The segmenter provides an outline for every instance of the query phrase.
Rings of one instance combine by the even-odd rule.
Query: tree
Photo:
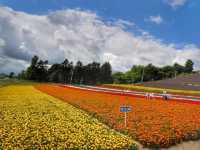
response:
[[[179,74],[184,73],[185,69],[185,67],[177,63],[175,63],[173,67],[174,67],[175,71],[175,74]]]
[[[93,62],[86,65],[83,65],[81,61],[78,61],[74,67],[73,62],[69,62],[67,58],[60,64],[53,64],[48,70],[48,61],[40,60],[38,56],[34,56],[31,61],[31,65],[27,69],[26,71],[22,71],[18,76],[18,78],[39,81],[46,81],[64,83],[81,83],[85,84],[94,85],[102,83],[103,84],[115,82],[116,83],[135,83],[143,81],[160,80],[160,79],[171,78],[177,74],[186,73],[191,73],[193,70],[193,66],[194,64],[191,59],[186,61],[185,66],[179,65],[181,64],[176,63],[172,66],[157,67],[151,64],[145,66],[139,65],[134,65],[131,69],[124,73],[122,72],[117,72],[112,75],[112,67],[110,63],[106,62],[102,65],[97,62]],[[13,74],[10,74],[10,78],[14,76]]]
[[[129,83],[133,83],[140,82],[141,81],[144,68],[144,66],[140,65],[132,65],[134,66],[130,69],[132,70],[127,71],[124,76],[127,81],[125,82]]]
[[[38,56],[34,56],[31,61],[31,65],[27,68],[27,79],[30,80],[36,80],[37,72],[36,74],[37,69],[37,65],[39,58]]]
[[[61,83],[62,81],[62,71],[61,64],[54,64],[49,68],[48,73],[48,81],[53,82]]]
[[[65,59],[63,63],[61,65],[62,71],[62,75],[63,83],[70,83],[71,78],[73,69],[73,62],[69,62],[68,59]]]
[[[26,71],[24,70],[22,70],[18,75],[18,79],[27,79]]]
[[[47,60],[45,61],[40,60],[37,65],[36,68],[37,68],[36,71],[36,80],[42,82],[43,81],[47,81],[47,75],[48,71],[47,70],[48,68],[47,67],[48,61]]]
[[[127,83],[127,81],[124,73],[120,72],[117,72],[112,75],[112,76],[114,83]]]
[[[81,81],[82,81],[84,76],[84,72],[83,65],[81,61],[78,61],[75,66],[74,69],[73,78],[73,82],[76,83],[81,83]]]
[[[100,71],[100,82],[104,84],[107,84],[112,83],[113,79],[112,78],[112,70],[111,66],[109,62],[106,62],[101,66]]]
[[[100,81],[100,64],[96,62],[92,62],[94,63],[91,63],[83,67],[84,68],[84,72],[83,83],[85,84],[94,85],[99,83]]]
[[[162,78],[160,74],[159,73],[159,68],[158,68],[151,64],[147,64],[149,65],[145,66],[144,71],[145,72],[144,75],[144,81],[158,80]]]
[[[27,69],[26,74],[26,76],[28,80],[43,81],[47,81],[47,68],[48,70],[47,66],[48,62],[47,60],[45,61],[39,60],[39,57],[38,56],[34,56],[32,59],[31,64]]]
[[[9,78],[13,78],[15,74],[14,72],[10,72],[9,77]]]
[[[192,73],[193,69],[193,66],[194,64],[192,60],[188,59],[185,64],[185,72],[188,73]]]
[[[175,70],[173,66],[163,66],[165,67],[161,68],[161,70],[163,73],[163,78],[161,79],[170,78],[174,77],[174,74]]]

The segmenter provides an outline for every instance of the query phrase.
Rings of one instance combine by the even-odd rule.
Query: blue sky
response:
[[[48,12],[62,9],[75,8],[79,8],[84,10],[88,10],[96,12],[99,16],[106,20],[119,19],[123,19],[128,21],[133,22],[140,28],[166,43],[175,43],[179,46],[186,44],[194,44],[200,47],[199,39],[200,35],[199,29],[200,25],[199,12],[200,14],[200,1],[194,0],[187,1],[182,5],[175,8],[171,7],[165,0],[119,0],[0,0],[0,3],[5,6],[11,7],[15,10],[22,11],[34,14],[44,14]],[[159,15],[163,18],[163,23],[158,25],[151,22],[145,21],[150,16],[156,16]]]
[[[50,64],[62,62],[65,58],[75,62],[79,60],[86,64],[92,61],[104,62],[109,61],[115,71],[126,71],[134,65],[146,65],[151,63],[157,66],[172,65],[176,62],[183,65],[187,59],[192,59],[195,65],[195,69],[200,69],[200,44],[199,40],[200,34],[200,21],[199,17],[200,7],[200,1],[196,0],[0,0],[0,73],[13,71],[18,72],[25,68],[29,65],[31,58],[35,55],[39,55],[41,59],[48,59]]]

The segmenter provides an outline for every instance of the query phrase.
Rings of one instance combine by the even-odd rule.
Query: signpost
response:
[[[124,122],[126,128],[127,125],[127,114],[129,111],[130,113],[132,109],[131,106],[121,106],[120,108],[120,112],[123,112],[124,114]]]

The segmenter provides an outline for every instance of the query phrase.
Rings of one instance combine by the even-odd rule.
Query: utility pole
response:
[[[73,77],[74,71],[73,66],[72,68],[71,75],[70,84],[72,84]]]
[[[177,76],[177,71],[175,71],[175,80]]]
[[[143,82],[144,76],[144,67],[143,67],[141,79],[141,84]]]
[[[125,112],[124,115],[125,118],[124,119],[125,129],[127,126],[127,112]]]

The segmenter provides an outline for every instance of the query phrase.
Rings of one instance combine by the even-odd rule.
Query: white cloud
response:
[[[134,23],[126,20],[124,20],[120,19],[116,21],[115,24],[116,25],[124,29],[128,27],[131,27],[135,25]]]
[[[163,23],[163,18],[159,15],[155,16],[151,16],[147,19],[144,20],[147,21],[157,24],[159,24]]]
[[[1,56],[0,54],[0,73],[6,73],[15,72],[19,72],[20,70],[28,67],[28,63],[25,61],[17,59],[10,58],[5,56]]]
[[[134,64],[141,64],[145,65],[151,63],[160,66],[171,64],[176,61],[183,64],[189,58],[195,61],[196,68],[200,68],[200,49],[194,45],[186,45],[184,48],[177,50],[175,44],[165,44],[159,40],[151,36],[148,32],[144,32],[139,36],[129,32],[120,25],[134,25],[131,23],[118,20],[112,24],[104,21],[93,12],[69,9],[67,10],[52,12],[46,15],[34,15],[16,11],[9,8],[0,7],[0,72],[18,71],[25,68],[33,55],[37,55],[43,59],[48,59],[50,63],[61,62],[66,58],[73,62],[80,60],[84,62],[85,64],[92,61],[100,61],[98,62],[110,61],[114,70],[120,70],[124,71],[130,68]]]
[[[176,7],[182,6],[188,1],[186,0],[165,0],[165,2],[173,8],[178,8]]]

